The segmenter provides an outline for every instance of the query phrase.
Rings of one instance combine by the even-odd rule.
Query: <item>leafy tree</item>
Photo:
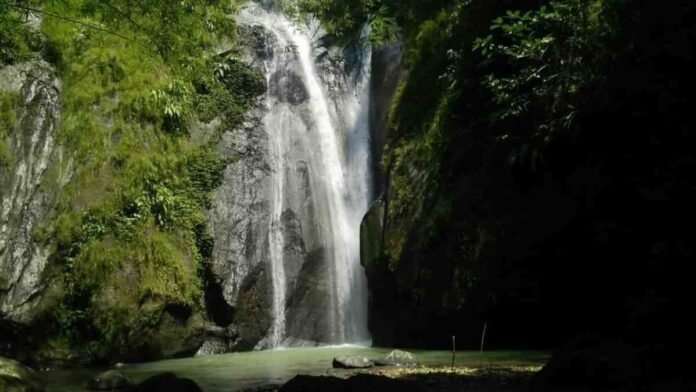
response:
[[[101,21],[117,29],[125,25],[143,37],[147,44],[153,46],[164,59],[177,65],[185,66],[187,62],[195,62],[195,55],[203,48],[209,47],[213,44],[212,39],[221,32],[230,33],[234,28],[234,22],[230,17],[235,3],[216,0],[202,2],[198,1],[166,2],[155,0],[114,0],[110,1],[86,0],[81,5],[81,9],[84,14],[98,17]]]
[[[36,15],[32,10],[39,6],[43,2],[38,0],[19,0],[12,2],[0,1],[0,65],[14,63],[26,57],[29,51],[29,44],[36,40],[31,39],[33,32],[28,22]]]
[[[317,0],[309,0],[289,1],[280,1],[280,6],[287,14],[292,15],[299,19],[314,18],[320,21],[327,34],[322,39],[325,46],[335,46],[342,47],[347,57],[352,56],[364,46],[372,44],[380,44],[394,41],[398,38],[399,30],[397,23],[389,6],[380,0],[343,0],[339,1]]]
[[[608,1],[557,0],[534,11],[509,11],[504,15],[493,20],[490,35],[477,40],[475,48],[483,57],[482,66],[486,73],[482,81],[492,97],[493,105],[491,120],[500,130],[499,140],[513,143],[515,150],[511,158],[512,162],[521,161],[534,165],[541,159],[544,146],[551,142],[557,134],[577,131],[577,120],[584,105],[593,95],[593,90],[604,81],[603,65],[607,50],[607,40],[612,34],[611,25],[605,23]]]

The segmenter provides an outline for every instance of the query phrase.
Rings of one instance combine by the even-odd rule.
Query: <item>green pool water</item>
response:
[[[236,391],[283,383],[298,374],[322,374],[331,369],[333,357],[341,355],[361,355],[374,359],[383,357],[392,349],[384,348],[342,347],[324,347],[320,348],[297,348],[280,350],[248,352],[160,361],[147,363],[127,365],[121,370],[134,381],[139,382],[152,375],[167,371],[173,372],[182,377],[191,378],[207,392],[221,392]],[[540,352],[518,351],[495,351],[483,353],[463,351],[456,354],[455,365],[480,367],[491,366],[512,366],[543,365],[549,356]],[[44,373],[48,392],[82,391],[85,381],[102,371],[98,369],[71,369]],[[427,351],[411,350],[423,365],[434,366],[451,364],[451,351]]]

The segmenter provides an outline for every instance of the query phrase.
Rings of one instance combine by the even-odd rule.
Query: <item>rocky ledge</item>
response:
[[[538,368],[498,368],[486,369],[430,367],[394,367],[390,368],[382,367],[375,367],[371,369],[332,371],[330,375],[322,376],[297,376],[281,387],[279,392],[364,392],[381,391],[420,392],[443,391],[513,392],[529,390],[530,381]]]

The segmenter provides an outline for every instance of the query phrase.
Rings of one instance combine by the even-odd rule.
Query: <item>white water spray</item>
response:
[[[269,12],[253,4],[241,13],[240,22],[249,25],[260,25],[273,36],[272,55],[263,65],[269,87],[263,124],[268,136],[272,176],[268,250],[273,295],[271,312],[273,320],[269,333],[258,346],[276,348],[301,342],[307,344],[307,337],[288,326],[289,276],[288,271],[292,269],[288,254],[287,224],[297,214],[311,215],[311,227],[302,227],[303,241],[323,250],[326,280],[323,284],[324,308],[322,312],[323,337],[309,344],[369,344],[370,336],[367,327],[367,284],[359,258],[359,226],[370,200],[369,124],[368,126],[370,51],[362,53],[362,63],[352,76],[329,71],[316,62],[317,55],[309,28],[296,25],[283,16]],[[345,81],[355,75],[355,83]]]

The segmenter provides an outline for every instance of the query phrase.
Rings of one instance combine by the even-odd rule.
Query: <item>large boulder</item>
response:
[[[534,376],[531,385],[531,391],[538,392],[572,391],[576,392],[595,391],[664,391],[683,392],[696,390],[696,377],[692,376],[693,371],[676,359],[681,353],[672,352],[662,346],[655,347],[632,344],[613,339],[607,339],[588,335],[572,339],[556,352],[545,367]]]
[[[45,391],[44,385],[39,375],[33,370],[20,364],[19,362],[13,360],[0,357],[0,391],[5,392],[41,392]]]
[[[409,352],[400,350],[393,350],[385,358],[374,361],[376,366],[396,366],[401,367],[416,366],[420,365],[413,354]]]
[[[133,383],[119,370],[109,370],[98,375],[87,382],[86,388],[90,390],[101,391],[126,390],[132,387]]]
[[[333,367],[336,368],[352,369],[363,368],[368,368],[374,366],[373,361],[366,358],[362,356],[341,356],[333,358]]]
[[[179,378],[174,373],[166,372],[151,377],[145,380],[132,390],[134,392],[203,392],[201,388],[193,381],[187,378]]]

